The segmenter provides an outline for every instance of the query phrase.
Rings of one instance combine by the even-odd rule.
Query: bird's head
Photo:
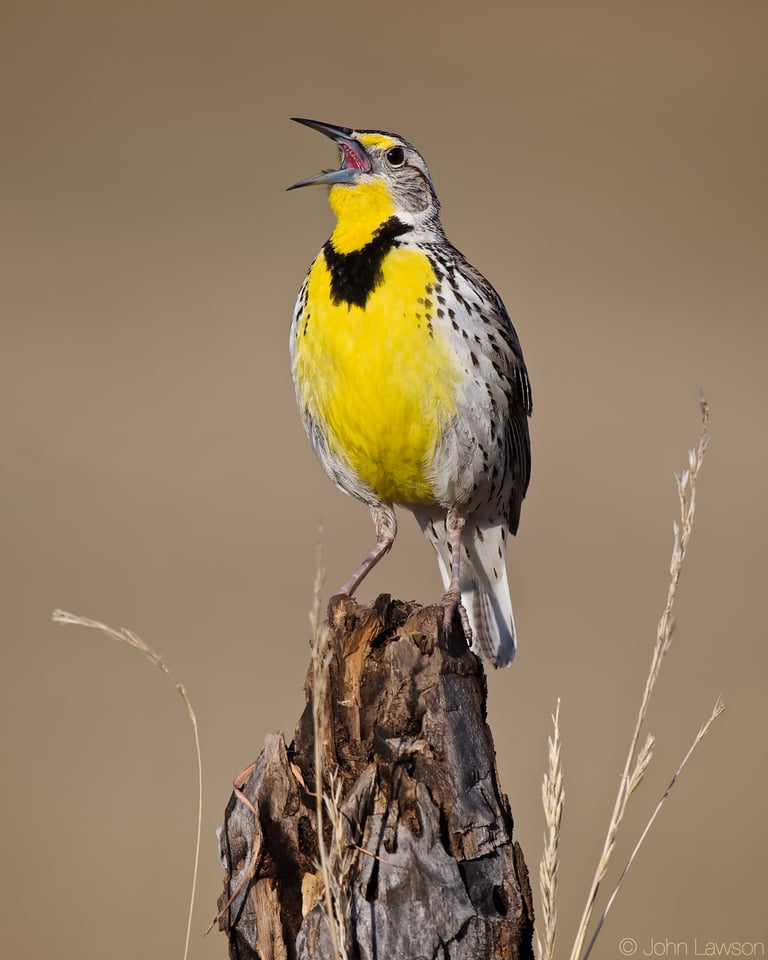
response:
[[[339,220],[339,228],[346,228],[363,237],[393,216],[415,227],[439,222],[439,204],[426,163],[416,149],[401,137],[381,131],[361,131],[312,120],[293,118],[294,120],[320,132],[336,142],[340,150],[340,168],[322,172],[293,184],[289,189],[312,185],[329,185],[329,202]]]

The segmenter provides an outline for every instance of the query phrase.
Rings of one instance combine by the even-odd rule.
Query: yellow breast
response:
[[[455,413],[458,372],[449,348],[428,320],[434,313],[427,288],[436,281],[427,256],[416,251],[395,247],[388,252],[381,263],[381,279],[362,306],[332,299],[331,274],[325,256],[321,253],[309,272],[306,308],[296,330],[294,369],[301,404],[323,430],[329,452],[342,461],[383,500],[404,503],[428,503],[434,499],[429,471],[444,428]]]

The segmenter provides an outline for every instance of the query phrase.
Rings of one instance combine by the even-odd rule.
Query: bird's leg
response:
[[[397,528],[396,516],[391,505],[383,504],[378,504],[370,507],[370,509],[376,532],[376,545],[364,559],[357,570],[338,592],[345,595],[352,596],[366,576],[381,559],[391,548],[396,536]]]
[[[444,611],[444,629],[449,629],[455,612],[458,610],[465,636],[468,642],[472,640],[472,632],[467,613],[461,602],[461,542],[462,532],[465,525],[465,518],[461,516],[455,506],[448,509],[446,521],[446,529],[448,533],[451,552],[451,577],[449,586],[441,601]]]

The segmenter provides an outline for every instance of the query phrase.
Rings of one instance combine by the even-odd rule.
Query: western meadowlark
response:
[[[443,600],[447,622],[458,608],[467,637],[481,657],[498,667],[510,664],[516,649],[515,625],[505,565],[506,531],[516,532],[530,474],[530,446],[527,417],[532,413],[531,388],[517,335],[498,293],[446,238],[439,216],[440,206],[426,163],[413,146],[397,135],[293,118],[333,139],[340,148],[341,169],[327,170],[294,184],[290,189],[313,184],[329,185],[329,201],[337,219],[337,226],[308,271],[297,300],[290,333],[292,372],[303,425],[324,470],[342,491],[370,506],[377,543],[341,591],[350,595],[393,544],[397,528],[394,504],[409,509],[436,550],[446,591]]]

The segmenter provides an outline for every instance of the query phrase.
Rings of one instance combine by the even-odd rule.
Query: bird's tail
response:
[[[506,523],[478,523],[471,517],[465,525],[462,538],[461,573],[460,585],[463,605],[468,615],[473,634],[472,647],[481,658],[497,667],[507,666],[513,660],[516,650],[516,632],[505,561]],[[437,552],[441,574],[446,590],[450,583],[451,553],[444,515],[424,512],[416,514],[420,527]]]

